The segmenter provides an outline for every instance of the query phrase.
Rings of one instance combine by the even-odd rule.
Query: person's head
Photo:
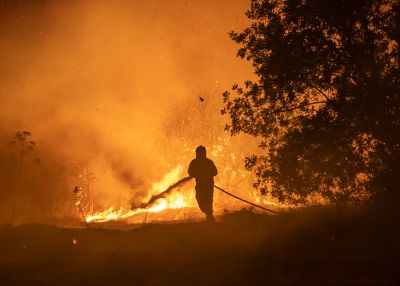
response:
[[[196,158],[206,158],[206,149],[205,147],[200,145],[200,147],[199,145],[196,149]]]

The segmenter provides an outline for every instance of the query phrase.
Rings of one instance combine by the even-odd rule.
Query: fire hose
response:
[[[156,201],[161,198],[163,198],[167,195],[171,193],[174,189],[180,187],[192,179],[194,177],[186,177],[168,187],[165,191],[157,195],[152,196],[148,202],[140,205],[141,206],[132,206],[132,209],[143,208],[143,209],[147,208],[152,205]],[[231,193],[215,185],[213,187],[230,196],[241,201],[251,205],[269,212],[277,214],[281,214],[279,212],[275,211],[269,209],[251,202],[246,200]]]
[[[228,195],[234,198],[251,205],[259,208],[272,213],[279,214],[281,214],[280,213],[269,209],[264,207],[248,201],[233,194],[215,185],[214,184],[214,188],[215,188]]]

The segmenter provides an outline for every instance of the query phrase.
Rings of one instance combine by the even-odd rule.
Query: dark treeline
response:
[[[255,171],[257,178],[255,185],[262,193],[270,193],[282,202],[303,203],[314,197],[325,199],[332,202],[342,202],[371,200],[390,201],[398,193],[396,177],[399,173],[400,143],[400,118],[399,114],[400,74],[399,66],[400,6],[399,1],[355,0],[346,1],[292,0],[277,1],[267,0],[253,0],[246,14],[252,24],[240,32],[231,32],[230,37],[240,45],[238,56],[251,62],[258,80],[245,82],[244,86],[236,85],[224,94],[225,106],[223,113],[229,114],[230,122],[227,128],[232,134],[244,132],[259,138],[259,146],[262,150],[261,155],[248,157],[246,161],[247,168]]]

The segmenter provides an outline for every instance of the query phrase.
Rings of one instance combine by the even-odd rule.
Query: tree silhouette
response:
[[[317,0],[253,0],[246,14],[252,24],[241,32],[230,32],[231,38],[241,45],[238,56],[252,62],[258,81],[245,81],[244,86],[233,85],[232,90],[224,93],[225,108],[221,112],[229,114],[230,124],[226,127],[232,135],[242,132],[250,134],[260,139],[261,154],[246,158],[246,167],[256,172],[257,180],[254,186],[264,193],[270,193],[282,202],[303,203],[315,195],[335,202],[370,199],[380,193],[389,193],[396,188],[395,176],[399,171],[399,106],[400,76],[399,65],[400,5],[398,1],[356,0],[321,1]]]
[[[17,156],[18,166],[16,172],[16,181],[15,188],[12,193],[12,219],[16,218],[15,217],[16,209],[16,194],[20,191],[22,176],[24,159],[27,154],[33,151],[36,145],[36,141],[29,140],[29,136],[31,136],[31,132],[23,130],[24,131],[17,131],[13,139],[10,143],[11,146],[14,147]],[[38,163],[41,161],[37,158],[34,161]]]

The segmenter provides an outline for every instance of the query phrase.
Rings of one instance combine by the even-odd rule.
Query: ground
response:
[[[400,285],[399,263],[399,217],[365,210],[331,207],[324,207],[290,211],[281,215],[255,214],[247,210],[224,215],[214,224],[198,222],[169,224],[149,224],[129,230],[104,229],[98,225],[89,229],[70,229],[38,224],[23,225],[18,227],[3,226],[0,230],[0,285],[188,285]]]

